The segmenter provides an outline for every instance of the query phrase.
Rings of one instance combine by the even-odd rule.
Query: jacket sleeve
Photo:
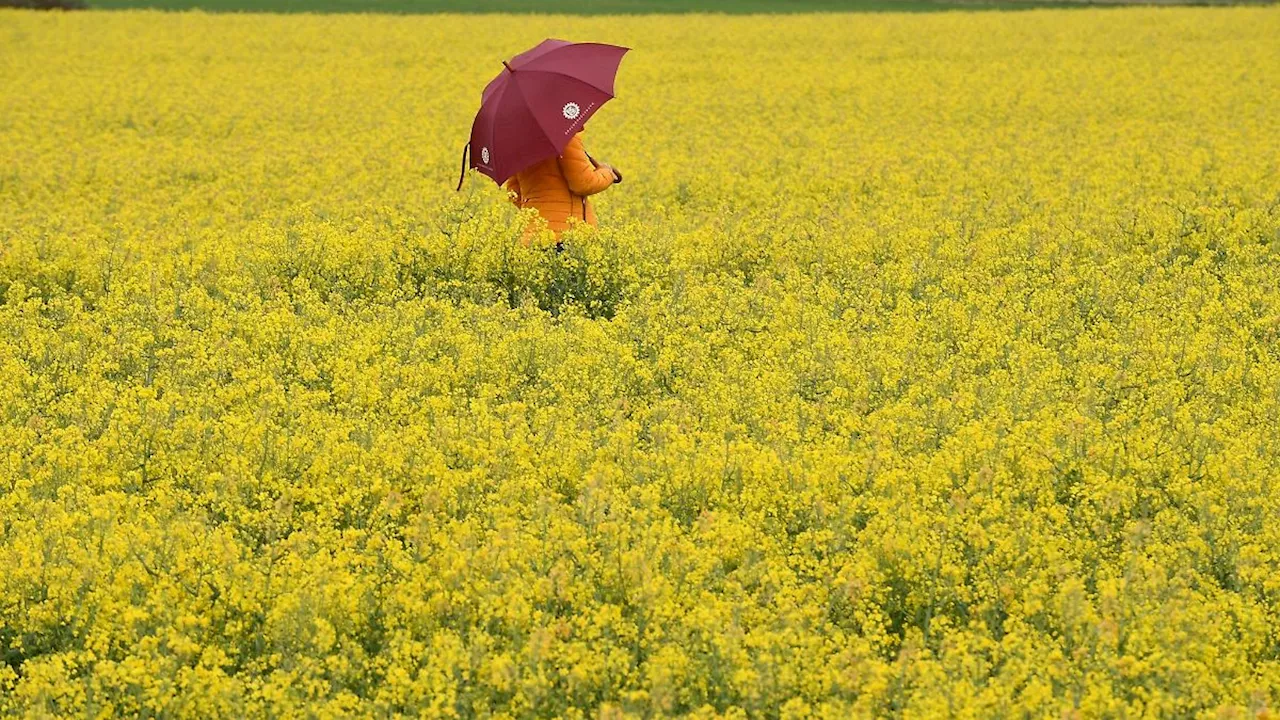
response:
[[[508,192],[514,194],[507,197],[516,205],[519,206],[521,201],[521,193],[519,181],[517,176],[512,176],[506,183],[505,188]]]
[[[588,160],[580,135],[575,135],[565,148],[559,159],[559,165],[572,193],[582,196],[593,195],[604,190],[614,183],[615,177],[612,171],[607,168],[597,168]]]

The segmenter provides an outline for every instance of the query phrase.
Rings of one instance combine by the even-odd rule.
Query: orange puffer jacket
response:
[[[522,171],[507,181],[506,188],[513,194],[512,201],[519,207],[535,207],[548,226],[557,235],[569,228],[571,217],[595,227],[597,223],[594,211],[586,197],[604,191],[618,179],[608,167],[596,167],[584,150],[581,131],[572,138],[559,157],[553,157],[538,163]],[[528,243],[533,232],[525,232],[524,242]]]

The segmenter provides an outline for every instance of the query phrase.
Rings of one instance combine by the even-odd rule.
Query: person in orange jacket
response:
[[[559,235],[570,227],[571,218],[592,226],[597,226],[597,218],[587,197],[601,192],[622,180],[621,174],[608,164],[598,164],[585,152],[580,131],[570,141],[560,156],[549,158],[521,171],[507,181],[505,186],[513,202],[520,208],[534,207],[559,240]],[[537,225],[527,228],[522,241],[526,244],[530,243]]]

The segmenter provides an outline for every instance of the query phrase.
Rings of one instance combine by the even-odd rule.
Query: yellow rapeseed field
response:
[[[737,17],[288,16],[161,13],[0,14],[0,717],[139,717],[1264,718],[1280,706],[1280,8]],[[509,57],[548,36],[628,45],[615,99],[589,124],[586,146],[627,178],[599,199],[600,230],[569,235],[562,256],[518,244],[524,218],[480,175],[454,193],[459,155],[483,86]]]

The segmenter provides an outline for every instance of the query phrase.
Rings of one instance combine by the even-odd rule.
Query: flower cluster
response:
[[[0,13],[0,715],[224,717],[1267,717],[1280,701],[1280,95],[1280,10],[1232,8],[1091,10],[977,14],[634,18]],[[627,44],[616,99],[589,123],[587,146],[628,178],[598,198],[601,227],[568,232],[562,254],[519,243],[526,220],[480,175],[455,194],[451,178],[482,88],[504,59],[548,36]]]

